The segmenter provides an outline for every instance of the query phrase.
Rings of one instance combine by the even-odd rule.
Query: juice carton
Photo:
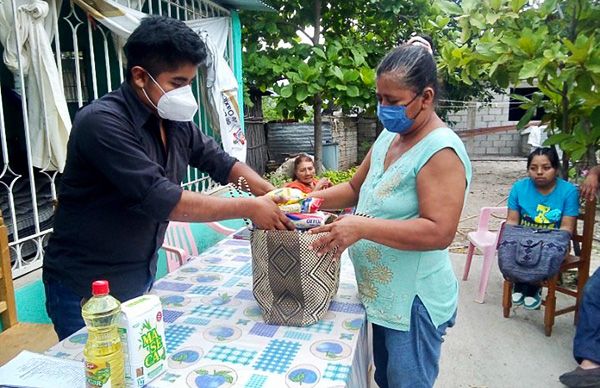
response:
[[[147,384],[161,374],[166,369],[166,347],[161,303],[158,297],[154,295],[144,295],[125,302],[121,304],[121,315],[119,323],[119,331],[125,355],[125,379],[127,387],[141,387]]]

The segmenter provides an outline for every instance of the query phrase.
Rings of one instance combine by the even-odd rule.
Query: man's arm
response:
[[[589,171],[585,180],[582,184],[580,188],[580,193],[581,197],[586,198],[584,199],[592,200],[596,194],[599,186],[600,176],[600,165],[594,167]]]
[[[169,215],[169,220],[188,222],[208,222],[228,219],[243,218],[247,218],[251,220],[258,229],[276,229],[283,230],[287,229],[292,230],[294,227],[290,220],[281,212],[277,206],[271,199],[266,197],[246,198],[223,198],[210,196],[186,190],[182,192],[181,198]]]
[[[251,168],[247,165],[238,161],[233,166],[229,174],[228,181],[231,183],[237,184],[240,177],[243,177],[247,181],[251,191],[254,195],[261,196],[276,188],[270,183],[259,175]]]
[[[270,198],[263,197],[255,198],[223,198],[213,197],[198,193],[184,191],[179,201],[168,216],[170,220],[194,222],[206,222],[236,218],[249,218],[260,229],[294,229],[293,225]],[[253,194],[258,195],[265,194],[273,188],[271,184],[263,179],[248,166],[225,153],[219,145],[211,138],[203,134],[194,124],[192,130],[193,141],[189,164],[207,173],[216,181],[223,184],[228,182],[237,183],[238,179],[243,176],[247,181]]]

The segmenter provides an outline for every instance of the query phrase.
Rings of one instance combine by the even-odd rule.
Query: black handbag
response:
[[[571,236],[569,232],[559,229],[540,229],[516,225],[505,224],[498,241],[498,259],[500,270],[505,278],[514,282],[535,283],[551,278],[559,272],[561,264],[569,250]]]

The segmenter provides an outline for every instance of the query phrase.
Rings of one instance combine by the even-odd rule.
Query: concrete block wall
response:
[[[332,116],[330,118],[333,141],[338,143],[338,159],[338,170],[346,170],[353,166],[357,163],[358,142],[357,138],[358,132],[358,119],[355,117],[342,117]]]
[[[487,132],[481,131],[480,133],[474,132],[456,131],[463,141],[470,156],[523,156],[523,141],[526,141],[526,136],[521,135],[515,127],[500,129]]]
[[[510,97],[506,94],[495,94],[494,99],[488,103],[473,102],[467,103],[466,108],[448,115],[448,121],[454,122],[453,129],[457,131],[468,130],[479,128],[489,128],[516,124],[516,121],[508,121]],[[446,103],[442,102],[442,106]]]
[[[361,117],[358,121],[357,146],[358,144],[357,157],[357,162],[361,163],[373,143],[377,137],[377,118],[365,118]]]

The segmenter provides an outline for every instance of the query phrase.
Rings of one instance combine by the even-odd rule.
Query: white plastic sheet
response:
[[[17,1],[16,27],[14,21],[11,1],[0,2],[0,40],[5,49],[3,58],[6,65],[15,75],[19,75],[19,64],[26,79],[26,95],[28,103],[28,118],[31,141],[31,153],[33,165],[42,169],[63,171],[66,159],[66,149],[71,126],[71,122],[63,89],[51,45],[53,34],[53,16],[49,14],[48,2],[37,0]],[[20,59],[17,51],[17,41],[19,45]]]

